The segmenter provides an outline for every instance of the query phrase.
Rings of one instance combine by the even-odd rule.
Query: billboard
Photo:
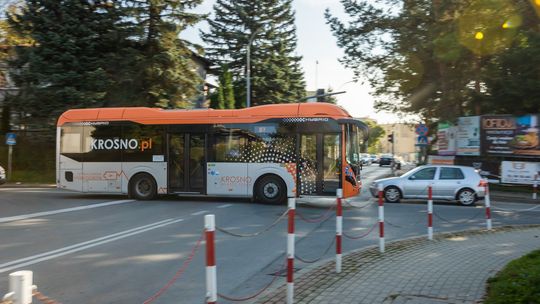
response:
[[[444,122],[439,122],[438,127],[437,135],[438,155],[456,155],[456,127],[450,123]]]
[[[481,118],[482,134],[481,138],[482,150],[485,154],[507,156],[540,156],[540,150],[538,126],[538,115],[528,115],[517,117],[509,115],[488,115]]]
[[[456,155],[467,155],[476,156],[480,155],[480,116],[471,116],[469,117],[458,117],[458,123],[456,133],[456,144],[457,148]]]

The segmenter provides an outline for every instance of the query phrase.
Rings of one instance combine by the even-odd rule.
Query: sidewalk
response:
[[[361,250],[345,255],[343,259],[343,270],[341,274],[335,274],[335,263],[328,260],[321,265],[295,273],[295,303],[332,304],[364,303],[369,304],[405,304],[480,303],[485,293],[486,282],[488,278],[493,276],[509,262],[533,250],[540,248],[540,226],[509,227],[499,228],[492,231],[478,230],[437,235],[432,242],[423,237],[388,243],[384,254],[378,253],[378,247]],[[285,303],[286,292],[284,285],[262,297],[257,303],[267,304]]]

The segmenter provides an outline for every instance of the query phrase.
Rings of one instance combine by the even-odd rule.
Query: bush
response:
[[[500,272],[494,278],[488,279],[488,290],[486,304],[505,304],[509,303],[518,304],[536,304],[540,303],[540,250],[536,250],[518,259],[511,262]]]
[[[34,134],[31,136],[17,136],[17,144],[13,146],[12,163],[12,172],[10,182],[41,183],[55,183],[55,138],[50,136],[42,136]],[[7,170],[8,164],[8,146],[4,144],[0,146],[0,165]]]

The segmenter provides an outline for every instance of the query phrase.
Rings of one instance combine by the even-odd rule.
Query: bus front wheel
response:
[[[275,175],[266,175],[258,180],[255,186],[255,199],[263,203],[268,204],[285,204],[287,200],[287,189],[286,185],[283,180],[279,177]]]
[[[136,175],[130,180],[129,187],[129,197],[140,200],[150,200],[155,198],[157,194],[157,188],[156,183],[154,179],[150,174],[145,173],[141,173]]]

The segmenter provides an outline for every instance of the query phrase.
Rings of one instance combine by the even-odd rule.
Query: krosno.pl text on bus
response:
[[[344,197],[356,196],[360,191],[359,149],[368,135],[366,124],[353,118],[341,107],[324,103],[303,103],[268,105],[236,110],[168,110],[149,108],[109,108],[69,110],[60,116],[57,127],[57,184],[59,188],[85,192],[123,193],[138,199],[151,199],[160,194],[173,194],[250,197],[258,201],[269,203],[281,203],[292,196],[335,195],[337,188],[343,188]]]

